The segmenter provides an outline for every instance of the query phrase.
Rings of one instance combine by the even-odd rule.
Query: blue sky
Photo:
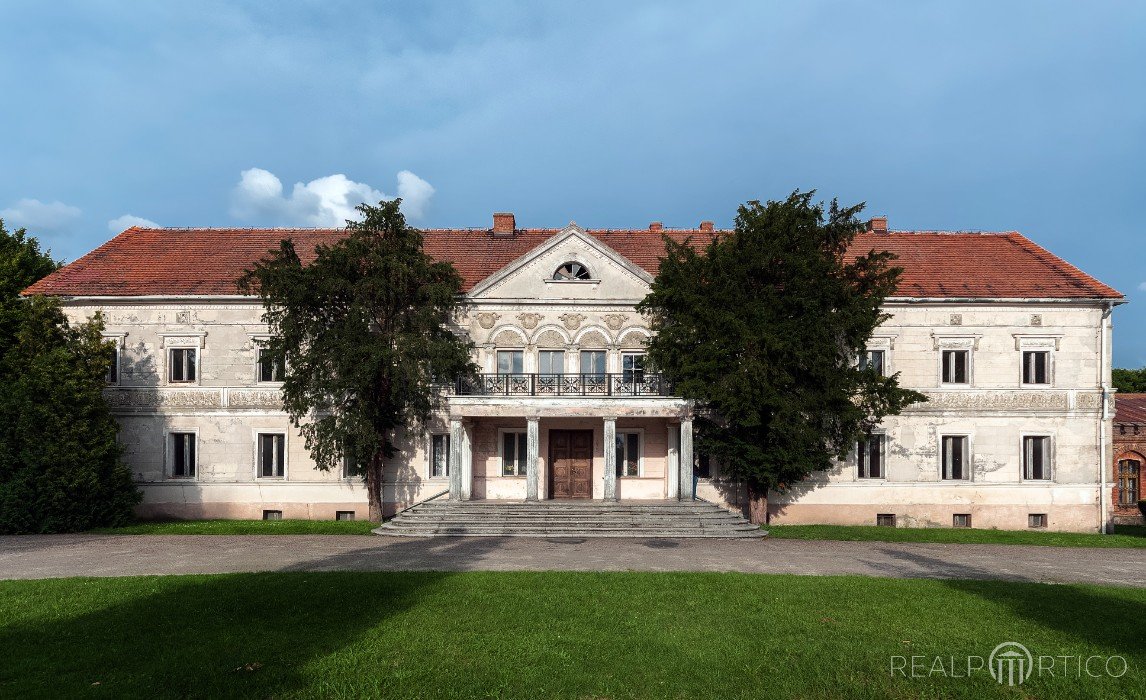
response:
[[[1124,292],[1132,303],[1116,311],[1116,365],[1146,365],[1146,278],[1137,208],[1146,193],[1146,3],[1106,2],[499,3],[251,2],[247,3],[31,2],[8,0],[0,10],[0,216],[41,236],[59,257],[74,259],[133,222],[144,220],[167,226],[323,225],[360,198],[403,194],[413,223],[425,226],[487,226],[493,210],[513,210],[522,226],[559,226],[571,220],[592,227],[692,226],[705,218],[727,227],[744,199],[780,198],[797,187],[868,204],[867,214],[888,214],[892,228],[1016,230]]]

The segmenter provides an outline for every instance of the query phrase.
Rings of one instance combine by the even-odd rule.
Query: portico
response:
[[[451,458],[450,491],[450,500],[518,500],[533,501],[556,498],[589,498],[603,500],[693,499],[693,429],[691,401],[667,396],[551,397],[525,396],[451,396],[448,401]]]

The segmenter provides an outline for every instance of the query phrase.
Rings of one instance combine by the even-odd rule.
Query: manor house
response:
[[[837,467],[770,499],[772,522],[1096,531],[1106,525],[1111,515],[1109,469],[1112,456],[1111,311],[1124,297],[1016,232],[889,231],[886,218],[874,218],[853,243],[853,251],[890,250],[905,270],[899,289],[884,307],[890,318],[874,333],[863,360],[930,398],[889,419]],[[495,214],[489,228],[424,231],[426,252],[458,268],[469,307],[458,323],[474,342],[480,380],[453,387],[442,412],[423,432],[407,435],[402,452],[387,465],[384,497],[387,513],[443,493],[455,501],[529,501],[551,499],[650,501],[704,499],[735,510],[744,503],[744,489],[693,448],[693,407],[643,363],[649,327],[634,307],[647,293],[664,251],[663,236],[702,244],[721,233],[708,221],[693,229],[589,230],[572,223],[560,229],[519,228],[512,214]],[[289,236],[303,255],[346,234],[343,230],[132,228],[32,286],[27,292],[56,295],[75,321],[101,311],[117,351],[105,394],[119,422],[127,461],[144,495],[140,515],[191,518],[365,518],[368,500],[353,463],[333,473],[317,470],[280,404],[281,367],[259,352],[267,331],[257,299],[241,295],[234,284],[244,270]]]

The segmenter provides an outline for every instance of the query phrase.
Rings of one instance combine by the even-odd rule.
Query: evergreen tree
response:
[[[719,459],[724,474],[747,482],[752,522],[766,522],[768,492],[789,488],[817,471],[833,468],[882,418],[926,397],[898,386],[897,376],[887,377],[856,362],[872,333],[888,316],[880,309],[885,298],[895,290],[901,269],[892,266],[893,254],[875,249],[853,258],[847,249],[863,225],[856,218],[863,205],[842,208],[833,200],[828,211],[811,200],[815,192],[796,192],[783,201],[749,202],[739,208],[734,230],[699,251],[688,242],[678,244],[666,237],[667,252],[650,292],[637,309],[649,315],[656,334],[648,344],[649,361],[673,382],[677,393],[698,403],[696,448]]]
[[[10,234],[0,220],[0,385],[4,390],[0,394],[0,533],[65,532],[128,522],[140,497],[122,460],[116,437],[117,428],[102,395],[110,362],[110,348],[101,335],[103,325],[100,316],[75,326],[69,324],[57,300],[43,296],[19,297],[20,291],[59,267],[22,228]]]
[[[348,221],[348,236],[334,244],[317,246],[314,262],[303,265],[290,239],[282,241],[279,249],[247,271],[239,283],[245,293],[258,294],[265,307],[263,318],[273,333],[265,346],[274,356],[284,358],[286,370],[282,390],[285,408],[320,470],[338,469],[345,455],[363,468],[372,518],[381,518],[383,460],[394,455],[400,430],[417,431],[438,405],[441,384],[473,371],[470,342],[447,327],[461,305],[461,277],[449,262],[436,262],[422,250],[423,234],[406,224],[397,199],[374,206],[363,204],[356,208],[365,218],[360,222]]]

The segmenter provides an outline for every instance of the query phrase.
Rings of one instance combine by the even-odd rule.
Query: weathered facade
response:
[[[919,525],[1094,530],[1105,526],[1111,513],[1108,467],[1111,458],[1110,309],[1122,296],[1016,234],[888,232],[885,219],[875,219],[855,249],[886,248],[898,254],[905,273],[899,291],[885,306],[891,317],[871,338],[868,359],[931,399],[889,419],[851,459],[771,502],[773,522]],[[692,450],[692,407],[643,366],[642,352],[650,329],[634,307],[645,296],[663,250],[661,234],[702,242],[718,234],[708,222],[693,230],[651,230],[517,229],[511,215],[496,215],[493,229],[427,230],[426,251],[455,264],[465,280],[468,310],[459,323],[474,341],[482,378],[452,390],[445,411],[423,432],[406,436],[401,453],[388,465],[384,496],[388,512],[445,491],[457,499],[668,499],[698,497],[737,507],[744,490]],[[366,517],[366,495],[353,471],[319,472],[278,403],[278,369],[259,361],[259,339],[267,334],[257,302],[236,292],[234,279],[286,235],[305,253],[342,232],[305,230],[131,229],[28,290],[58,295],[76,320],[103,311],[109,336],[119,345],[118,368],[106,393],[120,421],[127,458],[145,495],[141,515],[187,517]]]

